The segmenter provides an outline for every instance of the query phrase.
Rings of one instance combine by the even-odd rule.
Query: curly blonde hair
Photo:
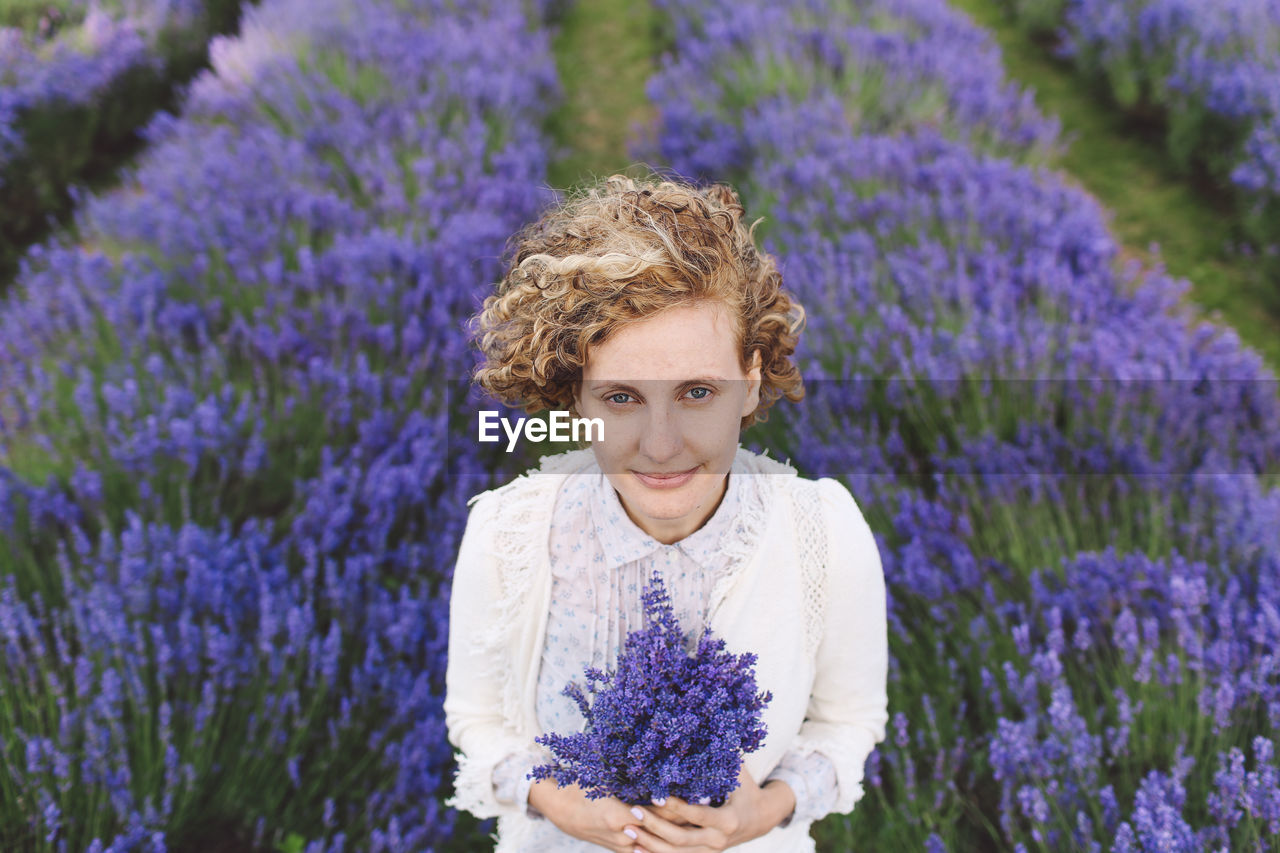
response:
[[[653,177],[637,180],[615,174],[572,195],[512,237],[506,250],[513,253],[496,293],[485,299],[482,311],[470,321],[484,359],[472,378],[492,396],[530,413],[549,408],[576,412],[574,400],[591,347],[607,340],[622,324],[648,318],[665,310],[703,300],[721,301],[735,320],[743,371],[760,355],[761,384],[758,408],[742,419],[742,429],[767,418],[767,410],[780,395],[796,402],[804,397],[803,379],[791,360],[805,316],[803,307],[785,291],[774,258],[755,247],[754,230],[743,225],[744,209],[735,190],[721,183],[701,188],[678,181]]]

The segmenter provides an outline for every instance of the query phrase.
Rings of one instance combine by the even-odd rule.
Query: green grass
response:
[[[613,173],[640,174],[626,150],[634,125],[647,125],[655,113],[643,89],[655,66],[659,41],[659,15],[650,4],[618,0],[596,0],[590,3],[574,3],[561,20],[553,44],[557,68],[565,93],[565,101],[551,116],[548,129],[560,151],[549,168],[548,181],[554,188],[563,189]]]
[[[38,30],[39,23],[51,10],[57,13],[55,28],[60,29],[66,26],[77,24],[83,19],[84,10],[77,8],[72,10],[71,5],[67,0],[56,2],[49,0],[0,0],[0,26],[17,28],[29,34],[35,34]]]
[[[1004,13],[997,0],[952,0],[951,4],[990,32],[1002,51],[1007,77],[1032,90],[1041,111],[1061,118],[1064,138],[1071,143],[1059,167],[1114,214],[1112,229],[1126,254],[1153,263],[1148,247],[1155,242],[1168,273],[1192,282],[1185,297],[1204,309],[1207,318],[1234,327],[1243,341],[1258,351],[1272,369],[1280,375],[1280,290],[1274,265],[1269,272],[1262,263],[1229,254],[1229,247],[1240,241],[1227,191],[1205,179],[1182,178],[1165,150],[1163,125],[1127,118],[1103,89],[1085,81],[1066,62],[1053,58],[1047,45],[1030,40]]]

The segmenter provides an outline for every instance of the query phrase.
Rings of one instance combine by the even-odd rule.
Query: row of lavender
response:
[[[1203,163],[1216,180],[1233,187],[1252,237],[1264,246],[1280,244],[1280,2],[1273,0],[1001,0],[1029,30],[1056,34],[1061,57],[1070,59],[1081,73],[1104,81],[1121,107],[1140,112],[1157,111],[1167,122],[1167,148],[1181,168]]]
[[[67,207],[69,182],[81,181],[107,160],[104,154],[121,148],[166,99],[173,84],[190,79],[205,60],[207,42],[212,36],[235,28],[242,0],[106,0],[102,2],[23,0],[0,7],[0,292],[4,291],[18,252],[41,231],[46,217]]]
[[[1280,842],[1280,767],[1274,754],[1280,710],[1280,489],[1266,490],[1280,464],[1280,409],[1276,381],[1230,331],[1198,323],[1176,306],[1183,281],[1121,265],[1097,204],[1037,164],[1055,149],[1056,126],[1035,114],[1029,96],[1006,85],[992,40],[939,0],[808,0],[782,8],[766,2],[665,0],[676,48],[649,85],[661,119],[653,151],[636,151],[690,176],[732,180],[742,189],[749,216],[765,215],[766,242],[811,316],[800,353],[809,391],[805,403],[780,409],[762,440],[807,473],[844,478],[876,529],[890,591],[892,729],[868,763],[864,805],[850,819],[819,824],[826,849],[1243,850]]]
[[[84,202],[77,241],[36,246],[0,316],[0,675],[0,848],[33,850],[197,849],[216,837],[220,846],[330,850],[439,850],[458,829],[458,815],[444,807],[454,765],[441,714],[450,574],[470,495],[513,473],[478,455],[451,453],[446,435],[464,409],[445,392],[473,363],[460,326],[493,280],[506,237],[549,202],[542,123],[558,92],[541,8],[518,0],[266,0],[246,14],[239,38],[213,46],[214,70],[195,81],[181,119],[163,113],[146,129],[150,150],[120,191]]]
[[[21,124],[22,114],[48,110],[53,104],[71,106],[91,104],[130,69],[147,66],[158,71],[162,61],[157,45],[162,33],[194,29],[204,16],[204,2],[152,3],[131,11],[82,2],[59,5],[40,3],[7,4],[0,14],[0,168],[11,162],[25,147]]]

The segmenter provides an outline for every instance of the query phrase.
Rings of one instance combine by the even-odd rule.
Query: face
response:
[[[633,522],[655,539],[670,545],[698,529],[711,516],[723,495],[739,440],[741,419],[755,410],[759,400],[760,374],[758,355],[748,371],[741,368],[736,331],[727,307],[718,302],[699,302],[669,310],[618,329],[606,342],[591,348],[575,402],[579,416],[602,419],[604,439],[591,445],[599,464]]]

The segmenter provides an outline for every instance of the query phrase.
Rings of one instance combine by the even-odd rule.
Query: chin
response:
[[[693,512],[695,508],[696,499],[692,498],[685,500],[663,500],[659,501],[648,499],[643,495],[633,495],[628,496],[637,510],[645,516],[656,520],[669,521],[679,520]]]
[[[713,476],[699,473],[688,482],[676,488],[666,489],[650,488],[629,472],[625,477],[629,480],[624,494],[633,507],[651,518],[665,520],[676,520],[696,511],[699,505],[709,499],[714,489]]]

